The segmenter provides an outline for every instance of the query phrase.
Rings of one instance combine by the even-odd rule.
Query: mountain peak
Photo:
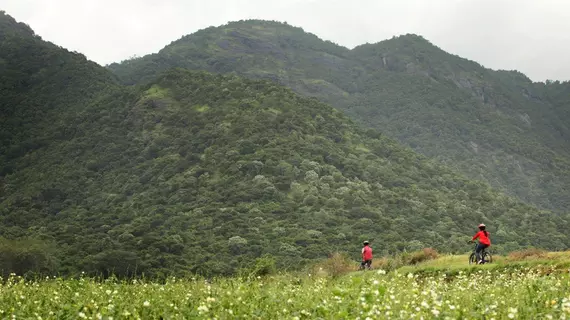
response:
[[[221,50],[225,49],[224,45],[230,40],[241,42],[246,41],[242,44],[248,45],[254,43],[277,44],[280,46],[287,46],[293,43],[303,46],[315,46],[328,47],[328,50],[338,51],[347,49],[325,40],[321,39],[315,34],[307,32],[302,27],[293,26],[285,22],[270,20],[249,19],[229,22],[227,24],[215,27],[209,27],[184,36],[165,47],[165,49],[178,44],[192,42],[192,45],[212,45],[221,44]]]
[[[401,43],[414,44],[422,44],[426,45],[428,44],[434,46],[431,42],[420,35],[411,33],[399,35],[398,36],[394,35],[392,38],[383,40],[373,43],[368,43],[356,46],[355,49],[365,46],[371,46],[383,44],[389,44],[396,43],[403,44]]]
[[[26,24],[21,22],[17,22],[13,17],[9,15],[4,11],[0,10],[0,40],[5,37],[9,33],[16,34],[22,36],[33,36],[38,37],[32,29]]]
[[[254,19],[241,19],[243,20],[229,21],[225,26],[266,26],[279,27],[299,29],[304,30],[300,27],[294,26],[289,24],[285,21],[272,20]],[[223,27],[224,25],[223,25],[219,27]]]
[[[351,50],[352,53],[357,55],[378,54],[380,53],[385,54],[392,54],[405,55],[411,57],[415,57],[419,53],[451,55],[420,35],[407,33],[374,43],[369,43],[357,46]]]

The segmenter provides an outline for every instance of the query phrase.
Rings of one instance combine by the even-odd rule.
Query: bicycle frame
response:
[[[485,260],[486,252],[489,255],[486,250],[488,248],[483,248],[480,253],[480,257],[483,261],[485,263],[489,261]],[[477,255],[476,251],[478,246],[478,243],[475,243],[475,245],[472,254],[475,254],[475,256]]]
[[[477,250],[478,243],[475,243],[474,247],[473,252],[476,253],[476,248]],[[485,251],[486,253],[486,248],[484,248],[481,250],[481,254],[482,256]]]

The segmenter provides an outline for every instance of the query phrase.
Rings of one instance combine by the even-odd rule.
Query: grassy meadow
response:
[[[172,278],[162,282],[135,280],[124,281],[110,280],[99,281],[81,277],[73,279],[49,278],[31,281],[15,276],[5,279],[0,287],[0,319],[7,319],[409,319],[570,319],[570,253],[550,253],[528,251],[504,257],[497,257],[494,263],[481,266],[468,266],[466,256],[447,256],[431,257],[414,265],[399,266],[391,270],[381,268],[382,258],[375,262],[377,268],[370,271],[354,271],[355,265],[334,257],[303,273],[276,274],[263,276],[208,279],[200,278],[178,279]]]

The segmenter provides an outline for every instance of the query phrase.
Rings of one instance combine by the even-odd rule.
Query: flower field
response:
[[[164,283],[133,281],[128,282],[108,281],[99,282],[88,278],[68,279],[53,278],[30,282],[13,276],[0,286],[0,319],[150,319],[154,318],[173,319],[406,319],[570,319],[570,278],[567,268],[533,264],[457,269],[450,272],[416,268],[412,270],[404,268],[391,272],[380,270],[350,273],[336,278],[319,275],[278,275],[247,280],[236,278],[216,279],[209,282],[202,279],[170,279]]]

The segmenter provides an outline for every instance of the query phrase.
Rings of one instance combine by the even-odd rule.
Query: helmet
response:
[[[365,245],[369,244],[369,241],[364,241],[363,244]]]
[[[478,228],[482,228],[483,226],[483,228],[487,226],[486,225],[482,223],[478,225]]]

